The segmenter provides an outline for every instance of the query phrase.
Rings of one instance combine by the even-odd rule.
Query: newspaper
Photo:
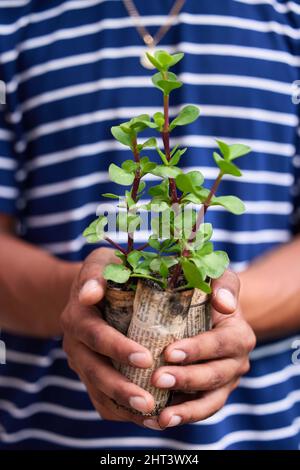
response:
[[[191,303],[187,319],[186,328],[184,336],[187,338],[195,336],[202,332],[209,330],[212,326],[211,315],[211,309],[209,300],[210,300],[209,296],[202,291],[198,289],[194,289],[194,292]]]
[[[151,384],[151,377],[154,371],[159,367],[165,364],[162,353],[166,346],[176,340],[184,337],[186,326],[187,317],[193,293],[193,290],[181,292],[168,292],[157,290],[143,282],[139,282],[134,300],[133,315],[128,329],[127,336],[150,350],[153,356],[153,364],[151,368],[143,369],[124,364],[120,365],[119,370],[123,374],[130,380],[151,393],[154,397],[156,405],[152,415],[156,414],[167,405],[170,394],[169,390],[158,389]]]

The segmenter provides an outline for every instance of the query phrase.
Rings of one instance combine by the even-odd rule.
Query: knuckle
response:
[[[123,404],[125,402],[126,402],[127,391],[126,387],[129,384],[121,382],[114,384],[112,389],[111,392],[111,396],[112,398],[115,402]]]
[[[94,384],[97,380],[98,383],[97,376],[97,372],[94,366],[89,364],[87,365],[86,366],[84,372],[86,379],[90,384]]]
[[[243,375],[247,373],[250,369],[250,362],[248,359],[244,361],[243,362],[241,365],[240,370],[240,374]]]
[[[86,328],[86,340],[91,349],[95,351],[99,351],[100,353],[102,342],[102,330],[99,328],[95,329],[88,326]]]
[[[216,389],[223,385],[224,381],[224,375],[221,371],[211,368],[209,380],[208,378],[208,384],[211,390],[212,389]]]
[[[247,342],[246,344],[248,352],[250,352],[255,348],[256,344],[256,337],[253,331],[249,327],[249,333],[247,338]]]
[[[183,420],[183,423],[186,423],[198,421],[198,420],[195,415],[195,412],[193,412],[193,407],[187,402],[186,402],[181,405],[180,406],[180,413],[179,413]]]
[[[218,358],[223,357],[225,352],[226,345],[226,341],[224,337],[220,334],[217,334],[215,338],[215,356]]]
[[[238,340],[236,344],[236,353],[240,355],[247,354],[253,350],[255,346],[256,342],[256,338],[252,330],[248,324],[244,321],[243,322],[243,323],[239,329],[239,333],[237,336]]]
[[[121,362],[124,362],[125,356],[127,357],[126,352],[125,345],[123,341],[118,341],[114,343],[113,344],[113,352],[115,356],[115,358]]]
[[[195,374],[191,373],[188,369],[188,368],[183,367],[181,368],[177,368],[175,373],[176,381],[175,387],[178,388],[183,391],[191,391],[194,389],[195,385]]]

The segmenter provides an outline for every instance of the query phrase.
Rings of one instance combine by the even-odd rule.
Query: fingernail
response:
[[[149,365],[149,355],[145,353],[141,352],[137,352],[135,353],[131,353],[128,358],[130,363],[135,366],[140,367],[145,367]]]
[[[130,406],[134,409],[138,411],[143,412],[147,411],[148,407],[147,405],[147,401],[142,397],[138,396],[132,396],[134,397],[130,397],[129,402]]]
[[[80,297],[87,297],[96,294],[94,293],[99,293],[101,289],[101,287],[98,281],[94,279],[90,279],[84,284],[79,293]]]
[[[156,382],[156,387],[161,388],[169,388],[174,386],[176,382],[176,378],[172,375],[167,373],[163,374],[162,374]]]
[[[158,420],[152,419],[147,419],[143,421],[143,425],[148,428],[156,430],[162,431],[162,429],[159,425],[157,421]]]
[[[234,310],[236,309],[236,301],[233,295],[229,290],[222,288],[220,288],[217,292],[217,296],[219,300],[220,301],[228,307],[229,309]]]
[[[177,349],[175,349],[168,354],[169,360],[176,362],[178,361],[178,362],[182,361],[186,359],[187,355],[184,351]]]
[[[178,425],[182,422],[182,418],[181,417],[177,415],[173,415],[170,420],[167,426],[168,427],[173,427]]]

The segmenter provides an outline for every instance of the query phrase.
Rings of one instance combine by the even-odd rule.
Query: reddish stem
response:
[[[108,237],[105,237],[105,240],[111,245],[125,255],[127,254],[125,250],[118,244],[112,240]]]
[[[138,190],[141,178],[140,168],[138,168],[135,173],[135,175],[132,187],[131,193],[131,197],[134,202],[138,202],[137,201]],[[135,137],[132,142],[133,142],[133,153],[136,164],[140,162],[140,157],[139,152],[137,146],[137,141],[136,137]],[[132,233],[128,233],[128,241],[127,254],[129,253],[133,250],[134,246],[134,240],[133,238],[134,234]]]
[[[169,120],[169,97],[168,95],[164,95],[164,127],[162,133],[162,138],[164,146],[165,154],[168,161],[170,161],[171,157],[170,152],[170,143]],[[171,199],[173,204],[176,204],[178,202],[178,198],[175,180],[173,178],[169,178],[170,189],[170,193]]]
[[[197,218],[196,222],[193,227],[190,235],[188,239],[189,243],[193,241],[199,229],[205,215],[212,199],[216,192],[223,176],[223,173],[220,171],[210,191],[199,212]],[[170,290],[171,289],[175,288],[182,270],[181,265],[177,264],[170,279],[168,286]],[[189,253],[189,249],[185,248],[182,253],[182,256],[188,257]]]
[[[142,251],[149,246],[149,245],[148,241],[147,243],[145,243],[138,248],[137,247],[137,251]]]

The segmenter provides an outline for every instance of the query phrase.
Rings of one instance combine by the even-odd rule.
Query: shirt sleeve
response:
[[[18,187],[16,179],[17,163],[17,157],[14,148],[14,138],[13,134],[5,120],[5,105],[0,105],[0,213],[12,214],[12,215],[16,213],[17,209],[16,205],[18,196]]]

